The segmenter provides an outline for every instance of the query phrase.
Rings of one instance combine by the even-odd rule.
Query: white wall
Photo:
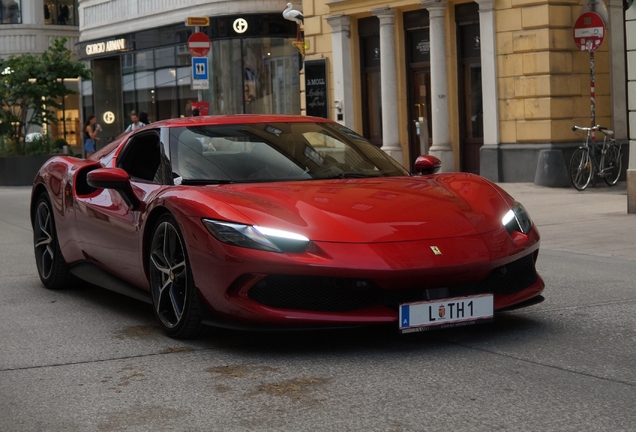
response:
[[[79,10],[81,41],[85,41],[110,37],[116,35],[173,24],[185,22],[188,16],[213,16],[261,13],[271,13],[282,12],[286,7],[287,0],[112,0],[108,1],[100,0],[79,0]],[[301,3],[296,0],[294,4]]]

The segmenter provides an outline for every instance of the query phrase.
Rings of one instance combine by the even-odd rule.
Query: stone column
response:
[[[610,76],[611,88],[610,92],[611,96],[611,110],[613,121],[612,127],[615,133],[616,140],[624,140],[628,138],[627,115],[627,103],[625,95],[626,70],[625,55],[625,36],[623,4],[623,0],[608,0],[609,22],[606,29],[609,34]]]
[[[628,74],[627,78],[629,121],[629,133],[630,137],[629,148],[629,159],[627,173],[627,212],[630,214],[636,214],[636,6],[632,5],[625,13],[626,48],[628,61],[627,62]]]
[[[494,181],[499,181],[499,125],[498,108],[496,44],[494,0],[475,0],[479,6],[481,63],[482,71],[482,85],[484,144],[480,151],[480,174]]]
[[[426,1],[420,4],[429,11],[430,27],[430,54],[431,76],[432,132],[432,144],[429,153],[439,158],[442,162],[441,172],[455,171],[454,163],[453,150],[450,141],[449,116],[447,89],[446,49],[445,30],[445,12],[447,5],[447,1]]]
[[[334,79],[334,106],[335,114],[333,118],[337,121],[350,129],[354,129],[354,115],[353,84],[350,37],[350,17],[344,15],[330,16],[326,20],[328,24],[332,27],[332,46],[333,60],[332,64]]]
[[[380,22],[380,49],[381,71],[381,89],[383,142],[382,149],[392,157],[399,163],[403,163],[402,157],[403,153],[399,140],[398,115],[398,97],[396,65],[395,28],[394,22],[396,13],[395,9],[385,8],[373,10],[372,14],[378,17]]]

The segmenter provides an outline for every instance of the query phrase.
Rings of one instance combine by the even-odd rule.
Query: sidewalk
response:
[[[636,214],[627,214],[627,191],[625,182],[620,182],[615,187],[608,187],[597,183],[596,187],[591,186],[581,193],[573,188],[553,188],[538,186],[531,183],[499,183],[500,186],[525,206],[540,232],[542,249],[568,252],[636,261]]]

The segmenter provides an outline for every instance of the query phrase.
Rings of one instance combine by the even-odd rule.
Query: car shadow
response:
[[[251,355],[295,356],[324,355],[332,353],[383,352],[425,352],[451,346],[480,344],[492,342],[515,341],[521,343],[529,338],[539,338],[548,330],[540,315],[524,315],[516,311],[497,314],[493,323],[405,334],[400,334],[395,325],[376,325],[350,328],[286,330],[236,330],[212,327],[206,327],[202,335],[195,339],[187,340],[175,340],[175,349],[167,352],[199,351],[206,350],[213,352],[223,351],[236,354]],[[156,320],[151,305],[90,284],[82,284],[72,289],[57,292],[61,295],[79,301],[88,303],[136,323],[130,330],[138,329],[141,325],[151,335],[171,340],[162,331]],[[121,329],[119,333],[125,333],[127,329]]]
[[[545,327],[539,318],[503,313],[496,316],[495,322],[473,326],[404,334],[400,334],[396,327],[386,325],[324,330],[277,331],[273,332],[218,329],[212,329],[200,340],[189,342],[195,345],[211,343],[215,349],[220,349],[235,353],[249,354],[292,355],[308,355],[350,352],[391,352],[402,351],[419,352],[439,349],[445,346],[470,345],[488,342],[517,340],[521,342],[527,337],[541,337],[537,329]]]

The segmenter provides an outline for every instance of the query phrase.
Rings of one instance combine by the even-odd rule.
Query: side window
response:
[[[162,161],[164,158],[161,151],[161,145],[158,131],[149,131],[151,132],[135,135],[127,145],[117,165],[128,173],[132,180],[148,182],[163,183],[160,167],[163,167]]]

